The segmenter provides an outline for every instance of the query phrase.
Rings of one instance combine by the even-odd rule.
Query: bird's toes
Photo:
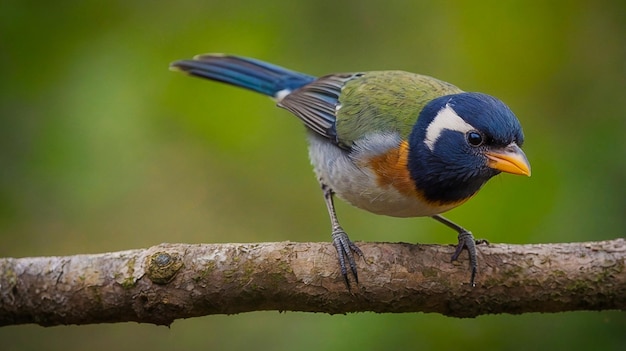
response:
[[[477,253],[476,246],[479,242],[483,243],[483,240],[476,240],[470,231],[464,231],[458,234],[458,243],[454,252],[451,258],[452,261],[456,261],[463,250],[467,249],[469,256],[469,261],[471,273],[470,280],[470,284],[473,288],[475,285],[475,277],[477,273]]]
[[[356,282],[358,285],[358,275],[354,253],[363,258],[364,256],[360,248],[353,243],[343,229],[339,228],[334,230],[332,234],[333,244],[337,252],[341,273],[349,290],[350,286],[347,270],[347,266],[349,266]]]
[[[487,245],[487,246],[491,243],[486,239],[475,239],[475,244],[478,245]]]

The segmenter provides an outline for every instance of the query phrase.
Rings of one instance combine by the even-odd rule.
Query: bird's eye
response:
[[[466,137],[469,144],[476,147],[481,145],[483,142],[483,136],[479,133],[475,131],[471,131],[467,133]]]

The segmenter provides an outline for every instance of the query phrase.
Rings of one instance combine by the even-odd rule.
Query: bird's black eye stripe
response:
[[[469,131],[466,135],[467,140],[470,145],[476,147],[482,145],[484,140],[483,136],[478,132],[476,131]]]

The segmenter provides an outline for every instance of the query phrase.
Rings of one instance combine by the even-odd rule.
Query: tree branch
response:
[[[209,244],[203,245],[163,244],[146,249],[89,255],[0,259],[0,325],[35,323],[43,326],[133,321],[169,325],[176,319],[213,314],[228,314],[264,310],[342,313],[361,311],[388,312],[434,312],[457,317],[472,317],[485,314],[617,309],[626,311],[626,239],[600,242],[530,245],[493,245],[479,247],[479,272],[475,289],[468,286],[469,274],[466,254],[455,264],[450,263],[453,246],[393,243],[359,243],[366,259],[358,262],[360,284],[348,291],[338,272],[336,252],[330,243],[307,243]]]

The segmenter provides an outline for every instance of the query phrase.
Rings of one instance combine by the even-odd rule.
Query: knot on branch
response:
[[[166,284],[173,280],[177,273],[184,265],[181,257],[177,254],[160,251],[149,256],[147,260],[147,277],[153,282],[157,284]]]

